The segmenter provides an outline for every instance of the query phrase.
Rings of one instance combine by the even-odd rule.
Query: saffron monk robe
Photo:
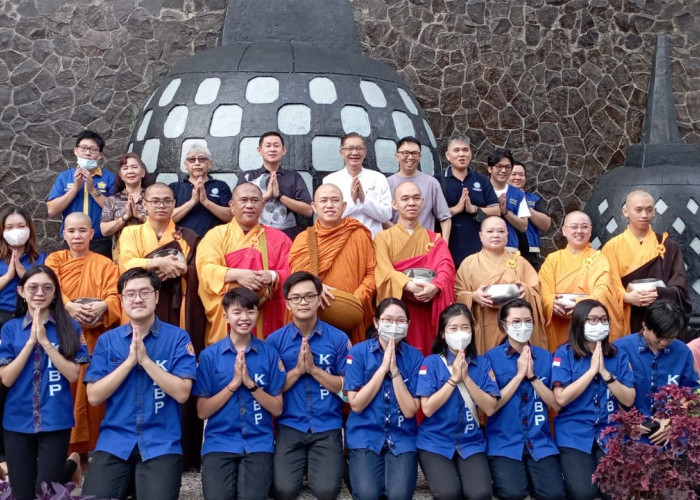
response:
[[[685,324],[678,337],[684,339],[689,318],[692,310],[684,262],[679,245],[668,237],[668,233],[659,234],[653,231],[651,225],[656,215],[654,199],[649,193],[640,190],[629,193],[622,211],[629,223],[625,231],[607,242],[602,249],[610,264],[613,281],[623,299],[624,307],[622,335],[640,331],[646,307],[658,298],[666,299],[677,303],[684,312]],[[648,290],[632,290],[628,288],[631,282],[646,278],[653,278],[663,281],[665,286],[661,286]]]
[[[568,341],[570,319],[576,302],[588,298],[601,302],[607,309],[609,314],[610,334],[611,341],[619,337],[622,333],[620,312],[622,308],[621,299],[613,283],[607,258],[600,252],[592,248],[589,242],[592,232],[591,220],[587,214],[575,210],[566,215],[562,228],[563,233],[567,240],[566,248],[549,254],[545,260],[539,273],[542,293],[542,303],[549,351],[554,352],[561,345]],[[568,297],[562,294],[577,294],[581,297]]]
[[[430,354],[432,343],[437,333],[437,320],[441,311],[454,301],[455,267],[447,245],[441,236],[422,227],[418,221],[423,204],[422,192],[414,182],[405,182],[395,189],[392,207],[398,211],[399,217],[396,225],[378,234],[375,239],[377,262],[375,277],[377,285],[377,302],[389,297],[404,299],[408,306],[411,319],[407,335],[408,343],[422,351],[424,355]],[[412,268],[426,268],[434,270],[436,274],[431,283],[412,280],[403,272]]]
[[[162,321],[179,326],[190,335],[196,356],[204,347],[204,310],[198,294],[198,279],[195,263],[196,249],[199,238],[195,232],[188,228],[177,226],[172,218],[175,202],[174,193],[170,187],[162,183],[154,183],[145,190],[144,202],[149,216],[145,223],[124,228],[120,236],[120,270],[123,274],[126,270],[139,267],[154,271],[162,283],[156,308],[156,314]],[[196,414],[196,399],[192,396],[183,407],[182,427],[183,465],[185,469],[199,466],[203,424]],[[123,314],[121,323],[129,322]]]
[[[256,336],[261,339],[284,325],[284,299],[281,292],[281,285],[290,274],[288,257],[292,242],[282,231],[262,225],[259,221],[264,205],[262,190],[250,183],[241,183],[233,191],[233,197],[230,204],[234,219],[227,224],[214,227],[205,235],[199,246],[197,258],[197,269],[200,278],[199,291],[206,313],[206,344],[210,345],[226,336],[227,330],[221,299],[228,290],[242,285],[257,292],[259,298]]]
[[[323,283],[321,319],[346,332],[353,344],[366,340],[366,332],[371,324],[374,313],[373,303],[376,290],[375,283],[375,270],[376,260],[371,233],[362,223],[351,217],[342,218],[346,205],[341,190],[333,184],[323,184],[316,190],[312,207],[317,219],[314,225],[298,235],[293,242],[289,256],[290,272],[307,271],[318,276]],[[343,299],[353,301],[352,312],[358,320],[354,327],[350,324],[348,312],[345,307],[333,307],[342,293]],[[291,322],[291,312],[286,316]]]
[[[99,336],[104,332],[118,325],[121,313],[121,305],[117,289],[119,274],[117,266],[108,258],[89,250],[89,245],[94,235],[91,218],[82,212],[75,212],[65,216],[63,236],[69,248],[51,253],[47,258],[45,264],[55,271],[59,281],[65,308],[72,318],[80,323],[91,356]],[[74,411],[75,425],[71,432],[69,452],[80,453],[82,465],[87,466],[87,453],[94,450],[99,432],[99,427],[105,411],[104,403],[98,406],[89,406],[83,379],[88,365],[82,365],[77,383],[70,384],[74,397]],[[92,299],[82,301],[77,299]]]

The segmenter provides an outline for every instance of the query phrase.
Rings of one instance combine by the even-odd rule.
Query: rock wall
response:
[[[437,136],[444,138],[455,132],[467,132],[475,145],[475,165],[481,165],[492,147],[509,147],[528,165],[533,187],[548,200],[557,223],[565,211],[582,208],[599,174],[623,163],[628,145],[640,139],[655,33],[670,33],[675,97],[683,141],[700,144],[700,2],[693,0],[349,0],[355,12],[363,53],[393,66],[414,90]],[[56,247],[59,222],[47,219],[44,200],[57,173],[66,168],[66,160],[72,158],[73,135],[88,126],[107,138],[106,157],[112,161],[124,150],[137,112],[159,81],[176,62],[195,53],[218,46],[227,0],[4,0],[0,5],[0,190],[0,207],[10,202],[24,205],[34,216],[44,248]],[[553,229],[544,243],[549,250],[561,236]]]

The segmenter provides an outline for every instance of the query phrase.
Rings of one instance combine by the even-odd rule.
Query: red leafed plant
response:
[[[619,424],[605,429],[602,434],[609,450],[599,463],[592,480],[598,483],[600,490],[615,499],[681,499],[694,500],[696,496],[694,489],[700,482],[700,395],[692,389],[671,385],[663,386],[654,396],[653,413],[655,419],[670,419],[671,428],[666,446],[656,445],[640,440],[641,434],[639,427],[647,418],[635,409],[627,412],[621,411],[611,416],[611,420]]]

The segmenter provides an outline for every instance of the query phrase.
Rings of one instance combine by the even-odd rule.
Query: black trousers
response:
[[[6,455],[12,490],[16,500],[32,500],[40,490],[41,483],[45,482],[49,485],[54,482],[62,483],[64,479],[64,470],[70,439],[71,429],[49,432],[41,432],[33,434],[16,432],[5,430]]]
[[[267,500],[272,482],[273,462],[272,453],[257,452],[242,454],[237,454],[221,452],[212,452],[202,456],[202,472],[201,476],[204,500]]]

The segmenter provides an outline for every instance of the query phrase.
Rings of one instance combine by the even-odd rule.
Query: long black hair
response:
[[[439,317],[438,330],[432,346],[432,354],[447,355],[448,347],[445,338],[445,329],[450,319],[459,316],[465,316],[468,320],[470,324],[472,333],[472,340],[466,348],[466,355],[474,360],[477,356],[477,351],[476,349],[474,321],[472,313],[466,305],[459,303],[453,303],[442,311]]]
[[[585,323],[590,312],[593,308],[600,307],[605,311],[606,316],[610,317],[607,308],[601,303],[592,299],[587,299],[578,302],[573,309],[569,331],[569,343],[574,353],[575,359],[589,357],[592,353],[588,346],[588,341],[584,338]],[[609,342],[609,335],[601,341],[601,345],[604,357],[611,358],[617,353],[617,348]]]
[[[49,277],[55,288],[54,297],[49,306],[49,310],[54,319],[59,340],[59,351],[63,357],[71,361],[79,349],[80,343],[77,333],[75,324],[65,309],[63,303],[61,290],[57,276],[51,268],[45,265],[37,265],[28,269],[20,280],[18,286],[24,287],[29,278],[35,275],[43,273]],[[17,293],[15,317],[20,318],[24,317],[28,311],[28,306],[26,300]]]

